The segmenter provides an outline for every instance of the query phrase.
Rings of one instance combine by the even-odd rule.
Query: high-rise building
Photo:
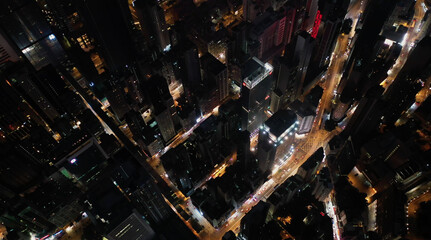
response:
[[[50,95],[50,91],[44,91],[49,89],[50,86],[45,85],[48,83],[43,83],[43,79],[39,79],[36,72],[29,66],[24,62],[19,62],[13,64],[5,69],[2,74],[4,78],[8,79],[6,83],[14,89],[21,97],[25,99],[43,120],[49,123],[53,123],[55,119],[59,117],[62,110],[55,107],[60,107],[58,98],[55,98],[55,95]]]
[[[295,137],[294,135],[298,126],[296,114],[290,110],[280,110],[273,115],[260,127],[259,138],[257,153],[257,157],[260,171],[263,172],[270,170],[274,163],[277,164],[281,163],[288,157],[291,152],[291,146]]]
[[[294,29],[295,24],[296,8],[292,6],[288,6],[286,9],[286,20],[285,31],[285,35],[284,40],[285,38],[285,44],[289,44],[291,41],[292,36]]]
[[[19,146],[14,146],[11,144],[1,144],[0,149],[0,156],[2,160],[0,163],[0,187],[2,188],[2,192],[5,193],[9,192],[8,195],[12,195],[19,194],[23,191],[28,189],[36,184],[43,178],[42,169],[42,164],[35,158]]]
[[[291,61],[287,56],[282,56],[284,57],[275,58],[273,62],[274,67],[275,71],[275,82],[274,89],[272,95],[276,96],[275,99],[271,98],[271,111],[275,112],[277,108],[274,107],[278,105],[278,108],[282,108],[286,106],[286,104],[295,100],[296,94],[295,84],[296,68]]]
[[[305,87],[306,87],[304,82],[310,62],[313,48],[314,48],[314,40],[307,32],[303,32],[296,36],[295,43],[291,46],[293,46],[291,53],[287,55],[291,60],[294,68],[295,74],[293,91],[292,95],[293,99],[296,99],[302,95]]]
[[[104,61],[99,54],[102,50],[103,45],[96,42],[94,37],[94,33],[90,33],[89,23],[85,21],[80,10],[80,2],[73,0],[58,1],[52,0],[47,0],[43,1],[37,1],[43,13],[54,33],[61,36],[60,41],[68,57],[79,70],[79,72],[87,78],[93,78],[105,71],[106,66]],[[68,61],[66,64],[70,66]]]
[[[160,105],[156,107],[156,111],[154,112],[155,118],[159,126],[162,135],[165,142],[169,142],[170,139],[174,137],[176,133],[174,125],[171,114],[170,109],[164,106]]]
[[[146,84],[144,90],[147,94],[153,107],[153,111],[152,112],[156,120],[159,127],[161,133],[165,142],[167,142],[176,135],[176,131],[175,127],[179,121],[178,115],[175,106],[174,101],[171,95],[165,78],[155,75],[150,78]]]
[[[245,171],[252,169],[254,158],[251,157],[250,142],[250,133],[247,131],[240,131],[242,132],[238,132],[238,133],[234,138],[236,144],[237,156],[237,160],[240,165],[242,170]]]
[[[151,113],[155,118],[159,127],[161,133],[165,142],[169,142],[170,139],[175,136],[176,132],[176,128],[179,124],[179,118],[176,110],[174,101],[169,91],[168,85],[165,78],[158,75],[150,77],[145,83],[141,85],[143,92],[145,92],[149,102],[152,106]]]
[[[145,212],[148,216],[148,218],[157,223],[161,222],[169,217],[170,212],[169,208],[162,195],[160,191],[155,184],[152,178],[148,177],[148,179],[144,181],[136,191],[132,193],[133,201],[138,209]]]
[[[328,197],[330,193],[333,189],[333,185],[331,181],[329,169],[326,167],[320,170],[316,177],[315,184],[315,185],[312,191],[312,195],[318,200],[322,202]]]
[[[243,68],[241,76],[242,80],[242,87],[240,100],[242,108],[242,123],[241,130],[247,130],[252,133],[259,128],[259,127],[266,119],[265,111],[269,104],[269,95],[272,82],[272,77],[273,67],[268,63],[265,64],[255,57],[246,62]]]
[[[184,76],[183,80],[184,79],[183,83],[184,83],[186,88],[190,88],[188,89],[191,90],[195,88],[201,84],[201,80],[200,63],[198,54],[198,50],[195,45],[191,42],[190,41],[186,41],[184,48],[183,56]]]
[[[270,106],[269,110],[273,113],[277,112],[280,108],[282,104],[282,100],[283,96],[282,91],[281,93],[280,89],[276,88],[275,90],[271,91],[271,95],[270,97],[271,99]]]
[[[126,240],[130,239],[143,240],[149,240],[154,239],[155,235],[154,230],[150,226],[139,214],[134,212],[122,222],[113,229],[106,237],[110,240]]]
[[[99,144],[96,138],[92,137],[87,140],[81,142],[82,139],[78,140],[73,150],[65,155],[55,156],[53,161],[55,161],[55,165],[65,176],[74,181],[78,181],[86,187],[90,187],[94,185],[97,181],[99,177],[103,172],[105,168],[107,163],[106,161],[109,157]]]
[[[8,61],[10,61],[15,62],[19,60],[19,56],[12,46],[7,40],[6,36],[4,34],[0,28],[0,65]]]
[[[130,108],[126,101],[125,94],[122,88],[115,86],[111,87],[113,89],[106,92],[106,96],[109,102],[110,106],[115,114],[118,120],[121,121],[124,117],[124,116],[130,109]]]
[[[125,119],[130,130],[133,136],[134,141],[140,146],[142,150],[149,152],[151,156],[152,156],[159,152],[163,147],[163,141],[160,136],[160,133],[157,132],[158,129],[157,122],[153,120],[146,125],[143,118],[134,111],[130,111],[126,114]]]
[[[36,70],[38,70],[47,65],[51,64],[56,66],[62,63],[65,59],[65,54],[56,36],[52,31],[45,19],[37,3],[33,1],[24,1],[20,3],[14,3],[7,1],[1,3],[0,8],[0,24],[6,34],[22,53],[31,63]]]
[[[250,22],[254,21],[256,17],[263,13],[264,11],[270,7],[271,3],[270,1],[262,0],[244,0],[243,3],[243,16],[244,20]]]
[[[171,43],[170,38],[168,27],[165,20],[165,15],[164,10],[160,7],[156,1],[139,0],[134,2],[135,7],[139,13],[140,24],[144,26],[145,29],[147,29],[150,36],[154,36],[156,40],[156,44],[160,51],[169,51],[171,47]]]
[[[404,226],[406,222],[405,211],[406,197],[403,192],[400,191],[393,186],[382,193],[377,200],[376,217],[377,232],[386,239],[397,238],[405,234],[406,230]]]
[[[303,29],[308,32],[311,33],[311,31],[314,25],[314,23],[318,9],[318,0],[308,0],[306,6],[306,20],[304,23]]]
[[[81,194],[80,190],[68,179],[64,175],[59,172],[54,172],[39,186],[24,196],[24,203],[27,207],[18,214],[28,221],[41,222],[44,226],[47,220],[53,226],[57,228],[61,228],[68,225],[78,217],[83,208],[79,201]],[[49,230],[54,230],[54,227]]]
[[[104,1],[102,5],[98,0],[78,0],[76,3],[80,17],[84,20],[91,36],[95,38],[100,47],[101,54],[106,62],[109,69],[113,72],[119,71],[123,69],[132,62],[133,55],[133,44],[130,35],[130,25],[131,19],[130,12],[128,8],[127,2],[112,0]]]
[[[10,82],[2,76],[2,78],[0,82],[0,86],[3,91],[0,97],[0,109],[1,113],[0,118],[0,142],[22,140],[28,137],[30,132],[29,123],[31,120],[41,124],[44,122],[37,114],[34,110],[20,95],[12,86]]]
[[[266,11],[265,13],[254,20],[252,26],[250,30],[250,36],[252,40],[256,42],[255,47],[256,45],[257,49],[252,51],[257,53],[256,57],[265,61],[270,60],[275,54],[280,54],[284,47],[286,31],[285,27],[286,25],[286,16],[284,12],[280,12]]]
[[[204,71],[204,75],[207,81],[215,82],[217,87],[218,95],[218,103],[219,103],[228,97],[229,93],[229,82],[226,65],[224,65],[212,55],[208,53],[201,57],[201,64]]]
[[[335,47],[335,41],[334,41],[337,35],[341,25],[341,21],[338,19],[333,20],[327,19],[329,20],[325,21],[323,33],[319,43],[318,46],[317,54],[315,56],[315,60],[319,63],[319,67],[323,67],[329,64],[329,62],[333,48]]]
[[[243,22],[239,24],[232,28],[231,32],[232,36],[230,39],[228,53],[228,59],[230,63],[234,62],[241,57],[243,53],[247,53],[248,45],[247,36],[248,24],[247,24]]]
[[[178,59],[173,56],[175,54],[167,53],[164,58],[155,61],[152,67],[153,72],[157,75],[163,76],[166,80],[169,86],[169,90],[174,100],[178,100],[184,92],[183,83],[182,85],[181,77],[176,68],[178,68]]]
[[[221,133],[222,137],[227,139],[231,139],[234,137],[241,127],[241,107],[239,101],[230,100],[219,107],[219,117],[221,125]]]

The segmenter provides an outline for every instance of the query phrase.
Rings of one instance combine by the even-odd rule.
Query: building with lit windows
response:
[[[110,240],[126,240],[130,239],[143,240],[149,240],[155,238],[155,233],[148,223],[137,213],[133,213],[128,217],[111,231],[106,237]]]
[[[271,64],[262,62],[258,59],[254,57],[246,62],[242,71],[242,87],[240,100],[242,109],[241,108],[242,118],[242,130],[247,130],[252,133],[259,128],[259,127],[266,119],[265,111],[269,104],[269,96],[272,83],[272,76],[273,68]]]
[[[274,164],[278,164],[288,158],[292,152],[291,146],[295,137],[295,133],[298,127],[297,115],[292,110],[279,110],[260,127],[257,155],[259,169],[263,172],[269,171]]]
[[[36,70],[38,70],[49,64],[57,65],[65,60],[65,54],[57,38],[52,31],[48,23],[45,19],[37,3],[32,1],[18,2],[10,3],[6,1],[0,5],[0,25],[11,40],[22,53],[31,63]]]

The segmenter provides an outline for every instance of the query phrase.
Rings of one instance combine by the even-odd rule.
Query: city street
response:
[[[323,146],[334,136],[340,133],[339,128],[331,132],[320,129],[321,120],[326,109],[329,109],[337,86],[340,80],[343,69],[343,65],[347,58],[345,53],[348,51],[349,35],[340,35],[338,38],[332,60],[325,77],[325,89],[318,108],[315,121],[312,129],[306,138],[299,140],[291,157],[285,160],[284,165],[281,165],[274,173],[269,180],[265,182],[262,186],[257,189],[253,196],[246,200],[240,207],[230,214],[230,216],[222,226],[222,227],[216,230],[211,233],[211,229],[205,229],[205,234],[200,235],[201,239],[220,239],[227,231],[231,230],[237,233],[239,229],[242,217],[254,206],[261,200],[268,198],[275,190],[281,184],[296,173],[298,168],[319,148]],[[365,7],[364,1],[356,1],[351,7],[349,12],[346,17],[351,18],[356,22],[361,12]],[[351,114],[348,114],[347,118],[350,118]]]
[[[413,240],[431,239],[427,228],[431,225],[431,173],[430,169],[431,125],[428,112],[431,93],[431,0],[394,1],[390,0],[227,0],[140,0],[98,0],[24,1],[0,0],[0,105],[0,193],[2,197],[0,220],[0,238],[41,240],[110,239],[117,240],[150,239],[286,239],[407,238]]]
[[[413,18],[414,20],[414,26],[410,26],[408,30],[402,43],[402,49],[400,55],[393,66],[388,72],[388,76],[381,84],[386,90],[392,83],[404,65],[407,59],[410,52],[419,40],[423,38],[426,32],[427,31],[421,31],[422,27],[427,24],[422,21],[425,15],[424,2],[423,0],[417,0],[415,6],[415,13]]]
[[[202,122],[211,115],[211,113],[201,117],[193,128],[186,132],[177,136],[169,145],[158,154],[149,160],[150,163],[174,191],[180,199],[185,200],[181,207],[189,212],[191,216],[190,220],[186,221],[183,219],[188,227],[201,239],[221,239],[224,234],[231,230],[238,234],[241,220],[247,213],[253,207],[261,200],[266,200],[276,189],[280,185],[296,173],[298,168],[319,148],[325,146],[333,136],[339,134],[354,112],[355,106],[348,111],[347,116],[343,121],[341,126],[330,132],[322,129],[323,119],[324,113],[331,110],[332,101],[334,97],[343,72],[343,67],[346,62],[352,46],[349,46],[350,40],[354,35],[354,30],[358,20],[366,5],[366,1],[359,0],[352,3],[345,17],[353,19],[353,26],[350,34],[342,34],[338,36],[335,48],[331,58],[331,62],[323,81],[323,85],[324,91],[316,113],[316,117],[311,131],[306,137],[296,140],[293,154],[283,161],[276,161],[283,163],[274,169],[273,173],[267,181],[259,187],[251,197],[244,201],[242,205],[230,213],[224,223],[222,223],[220,228],[216,229],[211,224],[193,204],[190,199],[185,197],[174,185],[169,179],[166,173],[160,163],[159,157],[170,149],[175,147],[184,142],[193,131]],[[416,3],[415,12],[416,25],[408,30],[406,39],[404,43],[401,56],[392,69],[387,81],[388,85],[395,78],[405,61],[411,48],[416,40],[420,38],[419,28],[423,25],[421,21],[424,15],[423,9],[419,8],[421,0]],[[193,229],[191,224],[192,218],[199,223],[204,228],[199,233]],[[223,169],[214,169],[211,174],[221,171]],[[337,226],[335,226],[336,234],[341,234]],[[224,163],[217,168],[225,168]],[[334,210],[335,206],[330,209]]]

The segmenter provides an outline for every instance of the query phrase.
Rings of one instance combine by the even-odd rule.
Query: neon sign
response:
[[[321,21],[322,17],[322,15],[318,9],[316,16],[314,23],[314,24],[311,35],[314,39],[315,37],[316,39],[317,35]]]

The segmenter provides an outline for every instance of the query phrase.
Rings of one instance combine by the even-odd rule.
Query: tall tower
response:
[[[165,21],[165,16],[164,11],[155,1],[149,0],[137,0],[135,3],[139,12],[140,18],[140,23],[149,30],[149,34],[154,36],[156,40],[156,44],[160,51],[169,51],[171,44],[168,26]]]
[[[27,1],[23,4],[19,4],[15,2],[5,1],[0,2],[0,25],[4,30],[4,32],[32,64],[35,69],[38,70],[49,64],[56,66],[65,60],[65,54],[59,42],[49,26],[42,13],[41,10],[35,1]]]
[[[197,48],[192,42],[188,41],[186,41],[183,47],[184,49],[183,58],[185,75],[184,73],[184,83],[186,87],[187,88],[191,89],[195,89],[199,84],[200,86],[201,81],[200,62]]]
[[[305,24],[304,22],[304,27],[303,29],[308,32],[309,32],[312,30],[318,9],[318,0],[309,0],[307,1],[306,10],[306,15],[307,13]]]
[[[177,122],[178,118],[177,112],[174,103],[172,96],[170,94],[165,78],[158,76],[154,76],[149,79],[147,91],[154,110],[154,115],[157,122],[159,126],[160,131],[165,142],[167,142],[176,135],[175,124]]]
[[[4,34],[0,28],[0,65],[8,61],[15,62],[19,60],[19,56],[18,55],[15,51],[11,45],[7,40],[6,36]]]
[[[292,65],[296,68],[295,72],[296,72],[294,87],[294,91],[293,98],[295,99],[299,97],[303,94],[304,83],[311,57],[314,46],[314,40],[307,32],[301,32],[296,38],[295,44],[293,45],[294,49],[291,52]]]
[[[279,110],[260,127],[260,129],[257,155],[259,168],[263,172],[267,172],[274,164],[280,164],[288,157],[291,152],[290,146],[293,144],[294,134],[298,126],[296,114],[290,110]]]
[[[242,73],[242,78],[243,80],[240,101],[242,106],[242,119],[243,121],[241,130],[247,130],[253,134],[266,119],[265,111],[269,104],[269,95],[272,82],[272,77],[273,67],[268,63],[265,64],[255,57],[245,63]]]
[[[8,193],[12,195],[21,193],[23,191],[35,185],[41,180],[43,176],[41,172],[42,166],[36,159],[18,146],[14,146],[11,144],[0,144],[0,156],[2,160],[0,163],[0,187],[2,190],[2,194]]]
[[[127,65],[130,64],[133,58],[134,52],[132,41],[130,35],[130,12],[126,1],[107,0],[102,2],[95,0],[77,0],[76,2],[79,7],[79,12],[89,30],[89,34],[91,34],[102,47],[100,49],[109,69],[114,72],[119,71]]]

